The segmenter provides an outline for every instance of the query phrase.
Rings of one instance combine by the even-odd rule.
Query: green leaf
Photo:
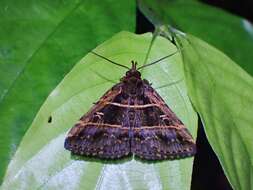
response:
[[[249,189],[253,189],[253,143],[252,139],[253,129],[253,78],[238,66],[228,57],[218,50],[204,42],[190,35],[185,36],[179,35],[177,38],[182,48],[182,53],[187,86],[189,95],[194,107],[200,116],[206,132],[209,142],[217,155],[228,178],[234,189],[242,190]]]
[[[94,1],[68,0],[24,1],[4,0],[0,2],[0,20],[1,24],[0,31],[0,133],[0,183],[7,165],[22,137],[34,118],[35,115],[49,93],[72,67],[85,54],[109,37],[122,30],[134,31],[135,25],[135,1],[123,1],[119,4],[117,0]],[[121,7],[124,6],[124,14],[122,14]]]
[[[87,54],[71,71],[63,80],[52,92],[41,108],[31,126],[25,135],[15,155],[8,168],[2,187],[2,189],[116,189],[168,189],[179,190],[190,189],[193,158],[171,161],[166,161],[153,163],[137,161],[132,159],[128,160],[107,162],[82,160],[80,157],[76,160],[63,146],[67,132],[101,95],[123,76],[126,71],[125,69],[112,64],[92,54]],[[148,67],[142,70],[142,76],[150,81],[171,108],[186,125],[194,137],[196,137],[197,117],[188,98],[184,81],[184,77],[182,64],[180,54],[175,55],[162,61],[158,64]],[[94,51],[116,62],[129,66],[131,60],[135,60],[141,65],[144,61],[146,57],[152,37],[152,34],[137,35],[126,32],[121,32],[95,49]],[[177,51],[175,45],[161,37],[157,37],[154,42],[148,57],[147,61],[150,62]],[[50,115],[52,119],[51,123],[47,123]]]
[[[139,6],[144,14],[156,25],[161,24],[171,25],[180,30],[194,35],[198,37],[219,49],[225,53],[250,74],[253,75],[253,63],[252,65],[253,56],[252,52],[253,46],[253,27],[251,23],[245,19],[239,17],[226,12],[217,8],[206,5],[194,0],[166,0],[168,1],[160,0],[156,1],[150,0],[140,0]]]

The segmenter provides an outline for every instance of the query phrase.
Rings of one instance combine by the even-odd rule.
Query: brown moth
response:
[[[136,68],[137,63],[132,61],[132,69],[114,62],[102,56],[92,52],[98,56],[112,63],[129,69],[119,83],[115,85],[103,95],[97,103],[85,114],[79,120],[69,132],[65,140],[64,147],[74,154],[86,156],[90,156],[103,159],[117,159],[133,155],[145,160],[153,160],[178,159],[193,156],[196,152],[196,145],[190,133],[181,121],[169,107],[155,90],[151,86],[147,80],[141,78],[141,74],[138,70],[144,67],[158,62],[172,55],[170,55],[152,63],[138,68]]]

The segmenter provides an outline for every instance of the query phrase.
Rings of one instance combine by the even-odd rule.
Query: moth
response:
[[[196,145],[190,133],[182,122],[169,107],[147,80],[141,78],[141,73],[138,71],[144,67],[149,66],[169,57],[169,55],[152,63],[137,68],[137,62],[132,61],[132,67],[130,68],[110,60],[92,51],[92,53],[114,64],[124,67],[128,69],[124,77],[121,78],[120,82],[115,85],[105,93],[93,107],[85,114],[79,120],[69,132],[65,140],[64,147],[74,154],[94,157],[102,159],[118,159],[133,155],[144,160],[155,160],[178,159],[193,156],[196,152]]]

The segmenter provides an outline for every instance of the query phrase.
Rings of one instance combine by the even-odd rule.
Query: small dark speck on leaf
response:
[[[52,121],[52,116],[49,116],[48,121],[48,123],[51,123]]]

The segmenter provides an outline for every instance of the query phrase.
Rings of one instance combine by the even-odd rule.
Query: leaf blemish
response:
[[[48,123],[51,123],[52,121],[52,116],[49,116],[48,121]]]

